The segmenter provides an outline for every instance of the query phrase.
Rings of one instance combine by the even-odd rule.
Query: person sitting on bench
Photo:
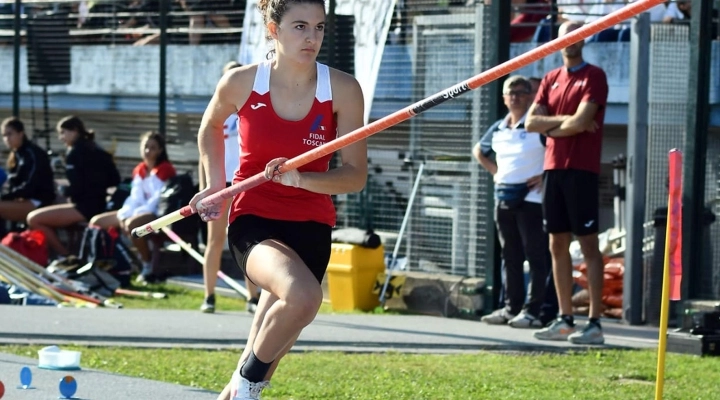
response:
[[[89,221],[93,216],[102,212],[106,209],[107,196],[107,189],[120,184],[120,176],[111,154],[99,147],[94,141],[94,132],[87,130],[82,120],[75,116],[69,116],[60,120],[57,125],[59,140],[65,143],[67,150],[65,163],[66,169],[66,175],[69,185],[60,190],[61,194],[70,198],[71,203],[53,205],[36,209],[28,214],[27,221],[30,228],[42,231],[45,235],[48,245],[57,257],[67,257],[69,253],[68,249],[60,241],[55,230],[59,228],[65,228]]]
[[[162,189],[166,181],[176,175],[175,167],[170,163],[166,149],[165,138],[157,132],[149,131],[141,136],[141,156],[143,160],[133,169],[130,195],[119,210],[107,212],[94,216],[89,223],[106,229],[111,226],[120,227],[130,236],[142,262],[142,270],[136,279],[140,283],[153,281],[151,254],[148,244],[148,237],[134,238],[130,232],[135,228],[150,222],[158,218],[158,205]]]
[[[25,222],[28,214],[39,207],[43,207],[52,204],[56,197],[53,173],[47,152],[32,142],[26,135],[23,122],[14,116],[3,120],[0,127],[4,142],[10,153],[7,161],[8,181],[8,191],[0,197],[0,234],[4,236],[6,228],[5,221],[18,222]]]

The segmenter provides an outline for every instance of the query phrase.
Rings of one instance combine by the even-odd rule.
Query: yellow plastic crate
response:
[[[375,249],[371,249],[349,244],[333,243],[330,259],[327,271],[329,295],[332,308],[337,311],[346,310],[362,310],[367,311],[373,309],[380,304],[378,298],[372,291],[376,281],[377,275],[385,271],[384,250],[382,245]]]

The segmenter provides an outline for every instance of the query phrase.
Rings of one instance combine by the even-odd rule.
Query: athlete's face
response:
[[[272,23],[269,25],[271,35],[276,41],[278,54],[282,54],[290,57],[302,62],[314,62],[322,44],[325,30],[325,10],[321,5],[314,3],[299,3],[289,6],[279,25]]]

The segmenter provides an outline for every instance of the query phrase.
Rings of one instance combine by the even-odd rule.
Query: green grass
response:
[[[167,284],[154,284],[145,286],[135,286],[128,289],[140,291],[161,292],[165,293],[169,296],[164,299],[157,299],[120,295],[113,298],[122,304],[124,308],[135,309],[157,309],[180,310],[198,310],[203,301],[204,293],[202,290],[190,289],[179,285]],[[219,310],[228,311],[241,311],[245,310],[246,301],[242,298],[228,297],[216,294],[216,306]]]
[[[524,354],[482,353],[466,355],[411,355],[391,353],[378,354],[292,353],[285,358],[273,379],[273,387],[264,392],[264,399],[521,399],[653,399],[657,355],[651,351],[631,351],[609,350],[557,354]],[[172,349],[145,349],[82,347],[67,347],[83,351],[82,367],[220,391],[227,381],[236,364],[239,351],[215,351]],[[665,400],[717,399],[717,380],[720,375],[720,358],[703,358],[668,353],[666,363]],[[40,346],[16,346],[0,346],[0,352],[35,357]]]
[[[128,288],[139,291],[162,292],[166,293],[168,297],[164,299],[157,299],[123,295],[112,298],[122,304],[123,308],[134,309],[157,309],[180,310],[198,310],[203,301],[204,295],[203,290],[191,289],[178,285],[164,283],[144,286],[135,286]],[[244,298],[230,297],[218,293],[216,296],[216,309],[224,311],[244,311],[246,304]],[[320,309],[319,313],[340,313],[332,310],[330,304],[324,303]],[[360,311],[344,311],[341,313],[363,313]]]

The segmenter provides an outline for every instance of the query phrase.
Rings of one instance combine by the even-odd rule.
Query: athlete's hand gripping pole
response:
[[[289,160],[279,166],[278,172],[292,170],[386,129],[411,118],[425,111],[504,76],[606,29],[610,28],[661,3],[665,0],[639,0],[579,28],[466,80],[365,126]],[[217,192],[201,200],[202,206],[209,207],[268,181],[263,172]],[[133,236],[141,237],[158,231],[162,228],[193,214],[193,210],[188,205],[179,210],[134,229]]]

